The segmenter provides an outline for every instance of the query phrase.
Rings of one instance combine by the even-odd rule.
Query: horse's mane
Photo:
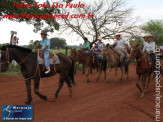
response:
[[[19,49],[21,51],[29,52],[29,53],[33,51],[31,49],[18,46],[14,45],[5,45],[7,46],[2,46],[1,49],[2,51],[6,51],[6,48],[12,48]]]

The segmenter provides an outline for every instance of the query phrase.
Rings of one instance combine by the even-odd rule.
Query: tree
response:
[[[74,14],[74,13],[82,15],[84,12],[86,17],[73,19],[63,19],[61,26],[62,33],[65,31],[70,30],[70,33],[75,33],[79,35],[80,37],[84,38],[85,36],[91,38],[91,45],[95,43],[97,41],[97,37],[100,35],[103,39],[108,39],[106,40],[113,39],[115,34],[116,33],[120,33],[133,35],[134,33],[134,31],[132,31],[138,27],[135,24],[137,20],[137,19],[131,17],[132,13],[133,10],[130,8],[125,8],[126,3],[122,0],[100,0],[102,1],[94,2],[94,6],[93,4],[86,4],[85,2],[85,6],[82,8],[78,8],[71,10],[66,10],[69,11],[69,12]],[[90,13],[95,16],[88,18],[87,15],[88,17],[88,13]],[[64,10],[63,13],[67,11],[65,10]]]
[[[49,39],[51,40],[51,49],[55,49],[56,47],[59,48],[65,48],[67,44],[66,45],[66,40],[62,38],[59,38],[55,37],[57,38],[53,38]]]
[[[142,28],[143,30],[147,32],[152,34],[153,36],[154,34],[154,40],[157,46],[158,45],[162,45],[163,41],[163,20],[150,20],[150,21],[143,25]]]
[[[25,13],[30,14],[49,14],[54,13],[58,14],[60,13],[59,9],[54,8],[50,7],[46,8],[42,7],[41,9],[37,7],[33,7],[36,1],[36,0],[5,0],[0,0],[0,20],[3,20],[3,15],[7,14],[14,15],[18,15],[19,17],[11,18],[13,17],[6,17],[10,20],[13,21],[22,22],[24,21],[29,24],[33,24],[35,28],[34,31],[34,32],[38,32],[39,31],[43,28],[44,28],[49,31],[53,32],[54,29],[58,30],[59,28],[59,23],[54,19],[48,18],[44,20],[40,18],[36,18],[34,19],[32,18],[20,17],[23,13],[25,17]],[[16,1],[16,4],[31,4],[32,7],[22,8],[23,7],[19,8],[15,7],[13,9],[13,6]],[[46,4],[50,4],[51,3],[47,0],[46,3]]]
[[[33,44],[29,44],[27,48],[34,49],[35,48],[38,41],[37,39],[36,42],[35,40]]]

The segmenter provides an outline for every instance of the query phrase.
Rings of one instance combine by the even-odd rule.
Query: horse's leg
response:
[[[129,79],[129,65],[127,65],[127,79]]]
[[[55,102],[62,87],[65,79],[65,74],[60,74],[60,76],[59,85],[57,90],[55,94],[55,98],[51,100],[51,102]]]
[[[85,74],[85,66],[83,66],[83,74]]]
[[[86,67],[86,73],[87,83],[90,82],[89,75],[91,67]]]
[[[72,97],[72,88],[71,83],[67,76],[66,76],[65,80],[69,89],[69,97]]]
[[[31,91],[31,80],[25,80],[27,93],[27,102],[26,100],[25,104],[30,104],[31,100],[32,102]]]
[[[76,64],[75,63],[75,68],[74,72],[76,75],[77,68],[79,64],[80,63]]]
[[[137,87],[140,91],[141,93],[143,89],[141,83],[141,75],[138,75],[138,79],[136,85]]]
[[[101,69],[99,74],[96,80],[97,81],[98,81],[100,76],[102,72],[102,69]],[[105,75],[105,77],[106,77],[106,76]]]
[[[146,81],[147,83],[144,91],[145,93],[149,92],[149,86],[151,79],[151,75],[152,74],[148,75],[148,81]]]
[[[115,83],[117,80],[117,67],[115,67]]]
[[[143,98],[145,93],[144,90],[145,92],[144,88],[145,90],[146,77],[146,75],[143,75],[142,78],[142,91],[140,97]]]
[[[46,100],[47,100],[47,97],[44,95],[40,94],[39,89],[40,78],[35,78],[34,81],[34,90],[35,94],[41,98],[41,99]]]
[[[111,69],[110,65],[108,71],[107,75],[108,73],[108,79],[107,77],[109,83],[110,81],[110,77],[109,76]]]
[[[119,68],[121,69],[121,76],[120,80],[124,79],[123,78],[123,68]]]

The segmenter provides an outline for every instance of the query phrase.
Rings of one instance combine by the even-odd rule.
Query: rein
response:
[[[15,69],[18,65],[20,65],[24,62],[31,56],[32,52],[30,53],[19,63],[11,69],[10,68],[11,71]],[[3,63],[0,64],[3,64],[8,63],[9,65],[9,52],[7,47],[6,51],[0,51],[0,53],[6,53],[6,59],[7,61]],[[34,75],[28,78],[23,79],[25,78],[20,78],[18,79],[28,80],[33,78],[37,73],[38,69],[40,70],[39,67],[38,61],[37,63],[37,67],[35,72]],[[42,77],[40,75],[40,71],[39,73],[39,77]]]
[[[32,53],[32,52],[26,56],[23,60],[11,69],[9,70],[13,70],[19,65],[20,65],[28,59]],[[3,63],[0,64],[5,64],[5,63],[9,64],[9,54],[8,47],[6,51],[1,51],[2,53],[6,53],[6,59],[7,61]]]

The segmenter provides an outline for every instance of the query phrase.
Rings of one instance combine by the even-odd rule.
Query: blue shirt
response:
[[[48,46],[48,48],[44,49],[48,51],[50,50],[50,41],[47,37],[44,41],[42,38],[40,45],[41,45],[43,49],[47,44]]]

